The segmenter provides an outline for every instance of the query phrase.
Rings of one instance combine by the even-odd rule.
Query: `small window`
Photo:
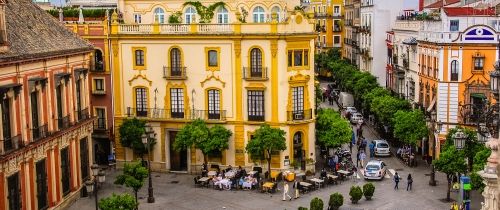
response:
[[[484,62],[484,57],[475,57],[474,60],[474,70],[483,70]]]
[[[161,8],[156,8],[154,11],[154,21],[159,23],[162,24],[165,22],[165,17],[164,10]]]
[[[458,81],[458,75],[459,77],[458,70],[458,62],[457,60],[453,60],[451,63],[451,75],[450,80],[453,81]]]
[[[308,66],[309,58],[309,53],[307,49],[296,49],[294,50],[288,50],[288,67],[295,67],[304,66]]]
[[[334,15],[339,16],[340,14],[339,15],[340,11],[340,7],[338,6],[334,6]]]
[[[340,36],[334,36],[333,39],[333,43],[336,45],[340,44]]]
[[[196,11],[193,7],[189,7],[186,9],[185,16],[185,22],[186,24],[190,24],[195,22]]]
[[[259,6],[257,7],[253,10],[253,22],[256,23],[264,23],[265,21],[265,13],[263,8]]]
[[[459,31],[459,20],[450,20],[450,31],[453,32]]]
[[[142,50],[135,50],[135,65],[138,66],[144,66],[144,51]]]
[[[95,90],[98,91],[104,91],[104,79],[94,79]]]
[[[136,13],[135,15],[134,13],[134,22],[138,24],[142,23],[142,18],[141,14]]]
[[[209,50],[208,53],[208,61],[209,67],[214,67],[218,66],[218,52],[215,50]]]

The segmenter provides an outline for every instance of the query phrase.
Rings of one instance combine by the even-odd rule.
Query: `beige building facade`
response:
[[[207,18],[192,5],[184,5],[184,1],[137,1],[119,0],[118,7],[124,20],[119,22],[117,14],[113,14],[110,34],[113,80],[115,125],[117,129],[124,119],[136,117],[147,120],[157,135],[156,145],[152,153],[152,169],[162,171],[198,171],[203,161],[203,153],[194,149],[179,152],[172,149],[176,133],[194,119],[204,119],[209,125],[220,124],[232,131],[228,150],[210,157],[209,162],[217,164],[250,167],[260,163],[252,163],[244,148],[255,130],[263,123],[286,130],[287,150],[273,155],[272,168],[285,169],[292,162],[314,158],[314,57],[314,21],[303,12],[289,10],[300,3],[295,1],[226,1],[214,10],[213,18]],[[120,146],[118,132],[116,131],[116,155],[119,163],[137,159],[131,150]],[[202,5],[208,7],[217,1],[201,1]]]

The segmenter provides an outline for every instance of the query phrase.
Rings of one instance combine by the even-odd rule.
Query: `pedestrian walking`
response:
[[[453,202],[450,208],[450,210],[459,210],[459,207],[456,202]]]
[[[300,182],[296,179],[295,179],[293,187],[294,187],[295,191],[295,199],[299,198],[300,197],[299,192]]]
[[[370,158],[374,158],[375,152],[375,144],[372,140],[369,146],[370,154]]]
[[[356,157],[356,167],[359,167],[359,164],[361,160],[360,155],[361,155],[359,151],[358,150]]]
[[[396,189],[394,190],[399,189],[398,186],[400,180],[400,176],[399,176],[398,172],[395,172],[394,179],[395,184],[394,189]]]
[[[284,201],[288,200],[285,198],[289,197],[287,198],[291,201],[292,199],[288,192],[289,191],[289,187],[288,182],[285,181],[284,184],[283,197],[283,201]]]
[[[339,162],[339,159],[337,154],[335,154],[333,158],[334,167],[333,168],[334,170],[332,171],[336,172],[336,170],[337,172],[336,167]]]
[[[364,161],[366,157],[366,155],[364,151],[365,150],[361,150],[360,156],[361,166],[362,168],[364,165]]]
[[[411,175],[412,174],[408,174],[407,181],[407,190],[406,188],[407,192],[409,189],[411,192],[412,188],[412,185],[413,179]]]

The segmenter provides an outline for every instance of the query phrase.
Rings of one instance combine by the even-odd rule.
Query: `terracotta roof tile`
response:
[[[40,8],[30,0],[8,0],[6,4],[6,9],[5,13],[6,19],[6,27],[9,46],[9,50],[4,53],[0,53],[0,63],[29,59],[37,59],[52,56],[63,55],[72,53],[85,52],[93,49],[92,45],[67,29],[63,24],[58,21],[45,11]]]
[[[488,16],[495,15],[495,9],[491,7],[486,9],[475,9],[471,7],[445,7],[444,10],[447,16]]]

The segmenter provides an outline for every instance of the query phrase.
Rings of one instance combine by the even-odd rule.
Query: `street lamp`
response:
[[[98,210],[98,194],[97,196],[98,190],[98,184],[101,183],[101,184],[105,182],[105,175],[104,171],[100,170],[100,167],[96,164],[95,163],[90,167],[92,172],[93,180],[89,180],[85,182],[85,185],[87,192],[91,193],[94,192],[95,202],[95,209]]]
[[[462,130],[462,129],[459,128],[453,136],[454,143],[455,147],[457,150],[461,150],[465,147],[465,143],[467,139],[467,137]]]
[[[435,158],[436,151],[436,147],[438,140],[438,134],[441,132],[443,123],[440,121],[436,122],[437,120],[437,115],[436,111],[432,111],[430,117],[431,118],[427,117],[427,120],[430,121],[430,127],[432,132],[433,130],[434,138],[434,139],[432,151],[432,160],[436,159]],[[436,186],[435,173],[435,168],[433,162],[431,165],[431,172],[430,176],[429,185],[434,186]]]
[[[153,188],[151,173],[150,152],[151,154],[150,149],[151,139],[155,138],[156,136],[156,134],[153,129],[148,123],[145,127],[145,133],[141,135],[142,143],[147,147],[148,151],[148,176],[149,181],[148,194],[148,203],[154,203],[155,201],[154,195]]]

